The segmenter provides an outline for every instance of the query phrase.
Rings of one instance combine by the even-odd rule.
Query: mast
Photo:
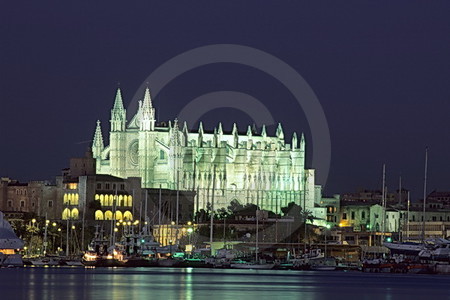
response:
[[[216,171],[216,166],[214,163],[213,170],[213,180],[212,193],[211,204],[210,223],[210,244],[212,248],[213,236],[213,229],[214,211],[214,205],[215,189]]]
[[[385,232],[386,218],[386,201],[385,196],[386,198],[385,191],[385,164],[383,164],[382,191],[382,231],[381,240],[382,238],[380,245],[381,243],[381,246],[384,241]]]
[[[427,181],[427,177],[428,157],[428,148],[426,148],[425,151],[425,160],[424,177],[424,181],[423,198],[423,202],[422,221],[422,241],[426,240],[425,239],[425,221],[426,203],[426,199]]]
[[[158,225],[159,227],[157,228],[160,228],[161,224],[161,217],[162,195],[162,186],[160,183],[159,194],[159,200],[158,198],[159,203],[158,206],[159,204],[158,215]]]
[[[408,190],[407,199],[407,223],[406,234],[408,241],[409,239],[409,218],[410,202],[410,193]]]
[[[257,180],[258,180],[257,185],[256,195],[257,201],[257,205],[255,213],[256,223],[256,234],[255,253],[255,262],[258,263],[258,250],[259,243],[258,245],[259,239],[259,220],[258,216],[259,204],[259,198],[260,180],[260,175],[258,175]],[[258,173],[260,173],[259,171]]]

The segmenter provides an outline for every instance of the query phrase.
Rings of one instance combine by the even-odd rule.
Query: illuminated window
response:
[[[76,183],[69,183],[67,186],[68,189],[73,190],[77,189],[78,184]]]
[[[101,210],[97,210],[95,213],[95,220],[104,220],[103,212]]]
[[[79,212],[77,208],[75,208],[72,210],[71,217],[71,218],[77,220],[79,216]]]
[[[132,205],[132,197],[130,194],[128,197],[128,201],[127,206],[131,207]]]
[[[68,195],[66,194],[64,194],[63,199],[63,204],[67,205],[68,203]]]
[[[65,220],[70,219],[70,214],[71,216],[70,210],[67,208],[66,207],[63,211],[62,215],[62,219]]]
[[[130,221],[133,220],[133,217],[131,212],[129,211],[125,211],[125,213],[123,215],[124,220]]]
[[[121,220],[123,219],[122,212],[120,211],[116,211],[115,216],[115,220]]]
[[[108,210],[108,211],[105,212],[104,217],[105,220],[112,220],[112,212]]]

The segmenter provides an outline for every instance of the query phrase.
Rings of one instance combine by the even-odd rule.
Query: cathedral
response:
[[[298,138],[296,133],[286,142],[281,123],[277,128],[274,136],[268,135],[264,125],[259,133],[249,125],[247,130],[240,133],[235,123],[231,132],[224,132],[221,122],[211,131],[205,130],[201,122],[197,130],[189,130],[186,122],[180,124],[177,119],[167,122],[158,122],[152,102],[148,87],[134,117],[127,121],[120,88],[117,91],[110,118],[109,146],[104,145],[100,121],[97,121],[92,147],[93,155],[96,160],[96,173],[116,176],[121,178],[141,177],[142,188],[156,189],[160,188],[174,190],[195,192],[194,211],[212,206],[214,210],[228,206],[233,199],[243,205],[250,203],[256,204],[262,209],[278,212],[290,202],[294,202],[317,215],[315,205],[321,199],[321,187],[315,185],[313,169],[305,169],[305,140],[303,134]]]

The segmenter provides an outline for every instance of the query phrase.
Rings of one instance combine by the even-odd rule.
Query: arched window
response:
[[[64,194],[63,199],[63,204],[66,204],[64,205],[68,204],[68,195],[66,194]]]
[[[104,200],[104,195],[100,195],[99,198],[101,205],[102,206],[106,206],[105,199]]]
[[[127,206],[131,207],[133,205],[132,202],[133,204],[132,200],[133,202],[132,197],[130,194],[128,197],[128,201]]]
[[[133,217],[131,212],[129,211],[125,211],[125,213],[123,215],[124,220],[129,221],[133,220]]]
[[[73,201],[74,205],[78,205],[79,203],[79,194],[74,194],[74,200]]]
[[[115,216],[115,220],[121,220],[123,219],[122,212],[120,211],[116,211]]]
[[[75,209],[72,209],[71,218],[77,220],[79,216],[79,212],[77,208],[73,208]]]
[[[67,208],[66,207],[63,211],[62,215],[62,219],[65,220],[70,219],[71,214],[69,209]]]
[[[114,201],[112,200],[114,200],[114,196],[113,195],[109,195],[109,199],[108,204],[109,206],[113,206]]]
[[[117,205],[120,206],[125,206],[124,200],[124,196],[123,195],[119,195],[119,200]]]
[[[112,216],[113,216],[112,212],[108,210],[108,211],[105,212],[104,217],[105,220],[112,220]]]
[[[95,213],[95,220],[104,220],[103,212],[101,210],[97,210]]]

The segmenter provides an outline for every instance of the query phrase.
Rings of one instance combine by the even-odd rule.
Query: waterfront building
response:
[[[100,121],[97,121],[92,147],[93,156],[96,160],[96,173],[109,175],[121,178],[140,177],[143,188],[188,191],[195,192],[194,210],[207,209],[212,202],[215,209],[227,207],[231,201],[235,200],[242,204],[257,203],[263,209],[279,212],[281,207],[293,202],[311,211],[316,215],[325,216],[324,208],[315,207],[315,202],[321,201],[320,188],[314,184],[315,170],[305,168],[305,141],[303,133],[299,138],[295,132],[287,144],[283,129],[280,123],[274,136],[269,136],[264,125],[259,133],[249,125],[245,132],[240,132],[235,123],[230,133],[226,132],[220,123],[211,131],[205,130],[201,122],[196,132],[189,130],[186,122],[179,124],[177,119],[167,122],[158,122],[148,87],[137,111],[131,120],[127,120],[120,89],[117,90],[110,118],[109,145],[105,146]]]
[[[58,202],[58,192],[56,186],[47,181],[32,181],[24,183],[5,177],[0,179],[0,211],[3,211],[7,217],[15,218],[26,215],[43,216],[47,215],[50,218],[58,218],[59,211]]]

